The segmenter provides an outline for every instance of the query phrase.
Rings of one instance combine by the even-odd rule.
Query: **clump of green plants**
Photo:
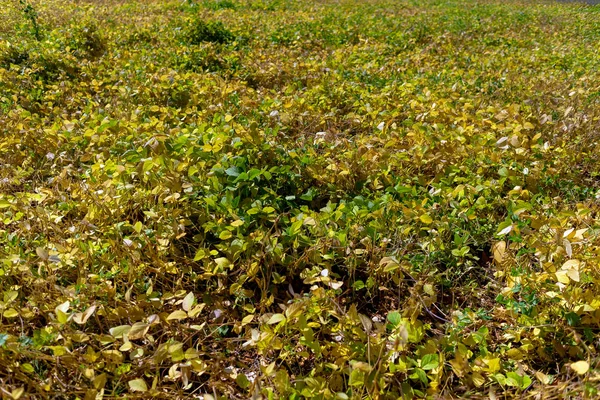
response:
[[[204,1],[203,4],[205,8],[212,10],[217,10],[230,9],[234,10],[238,7],[237,5],[234,1],[230,0],[216,0],[212,1]]]
[[[36,9],[26,0],[19,0],[19,2],[22,7],[22,12],[24,16],[27,20],[29,22],[31,31],[34,37],[38,41],[42,41],[42,34],[38,20],[38,13]]]
[[[209,21],[207,22],[201,19],[193,19],[190,23],[185,32],[185,38],[188,43],[196,45],[206,42],[225,44],[234,41],[235,37],[232,32],[227,29],[221,21]]]

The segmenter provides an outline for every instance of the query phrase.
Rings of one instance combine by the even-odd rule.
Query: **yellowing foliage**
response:
[[[330,399],[495,398],[596,398],[599,378],[600,274],[598,131],[600,118],[599,8],[548,2],[357,0],[326,1],[250,0],[7,0],[0,9],[0,397],[5,398],[79,398]]]

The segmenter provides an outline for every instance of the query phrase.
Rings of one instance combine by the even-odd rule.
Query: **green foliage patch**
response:
[[[225,27],[222,22],[218,21],[217,22],[213,21],[208,22],[198,19],[193,19],[185,34],[186,40],[191,44],[197,45],[204,42],[223,43],[228,43],[234,40],[233,34],[227,29]]]

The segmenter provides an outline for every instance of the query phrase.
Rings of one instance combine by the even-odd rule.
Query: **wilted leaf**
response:
[[[131,328],[127,334],[128,339],[132,340],[136,340],[141,339],[145,336],[149,329],[150,324],[139,322],[132,324]]]
[[[78,313],[74,314],[73,319],[77,324],[85,324],[90,317],[92,316],[96,309],[96,305],[93,305],[89,307],[82,313]]]
[[[25,388],[24,387],[21,387],[13,389],[10,395],[12,399],[16,400],[20,399],[25,392]]]

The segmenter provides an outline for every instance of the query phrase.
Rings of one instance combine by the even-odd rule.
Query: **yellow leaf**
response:
[[[472,375],[472,379],[475,386],[480,387],[485,383],[485,378],[478,372],[474,372]]]
[[[574,236],[574,239],[581,240],[583,240],[583,235],[588,229],[589,228],[585,228],[577,230]]]
[[[495,262],[500,263],[501,263],[504,257],[505,252],[506,248],[506,242],[502,241],[498,242],[493,245],[493,258]]]
[[[574,269],[570,269],[566,271],[568,277],[572,280],[576,282],[579,282],[580,280],[579,271]]]
[[[3,316],[6,318],[13,318],[19,315],[19,314],[14,308],[10,308],[10,309],[4,311]]]
[[[229,231],[225,230],[221,232],[219,236],[219,239],[224,240],[228,239],[232,237],[232,233]]]
[[[494,373],[499,371],[501,367],[500,360],[499,358],[494,358],[486,361],[488,366],[489,372],[490,372]]]
[[[177,310],[177,311],[172,312],[167,318],[168,321],[173,320],[182,320],[188,317],[187,313],[186,312],[181,310]]]
[[[57,309],[56,312],[57,319],[60,324],[65,324],[68,320],[68,315],[59,309]]]
[[[422,223],[426,224],[430,224],[434,221],[433,220],[428,214],[424,214],[419,217]]]
[[[567,230],[563,233],[563,238],[570,238],[574,231],[574,228],[571,228]]]
[[[119,351],[124,352],[122,351],[127,351],[131,350],[133,346],[131,342],[127,341],[121,346],[120,345]]]
[[[4,292],[4,296],[3,296],[5,304],[6,303],[10,303],[15,300],[18,296],[18,291],[8,291]]]
[[[146,392],[148,389],[146,384],[144,380],[140,378],[129,381],[128,383],[130,390],[134,392]]]
[[[43,261],[47,261],[49,258],[49,253],[46,249],[39,247],[36,248],[36,253]]]
[[[539,371],[535,372],[535,374],[536,378],[542,383],[545,384],[551,384],[553,379],[549,376]]]
[[[133,229],[139,234],[141,231],[143,226],[141,222],[139,221],[134,224]]]
[[[589,369],[590,366],[589,366],[588,362],[584,361],[580,361],[570,364],[571,369],[573,369],[577,374],[582,375],[586,373]]]
[[[67,313],[70,307],[70,302],[68,301],[65,302],[55,307],[55,311],[62,311],[63,313]]]
[[[148,331],[149,329],[149,324],[141,322],[137,322],[132,325],[130,330],[127,335],[127,337],[131,340],[135,340],[143,338]]]
[[[24,387],[13,389],[10,396],[15,400],[19,399],[24,393],[25,390]]]
[[[109,329],[109,333],[115,338],[118,339],[123,337],[123,336],[128,334],[131,329],[131,325],[122,325],[120,326],[114,327]]]
[[[275,324],[285,320],[285,316],[282,314],[273,314],[268,321],[267,324],[272,325],[270,324]]]
[[[238,227],[243,225],[245,223],[241,220],[236,220],[231,223],[231,226]]]
[[[191,292],[187,294],[183,300],[182,307],[186,312],[190,310],[195,300],[195,296],[194,296],[193,292]]]
[[[567,275],[567,271],[561,270],[562,271],[557,271],[555,274],[559,283],[568,284],[570,281],[568,276]]]
[[[76,313],[73,317],[74,322],[81,325],[86,323],[87,321],[94,312],[97,306],[93,305],[92,306],[86,309],[85,312],[81,313]]]
[[[248,315],[242,319],[241,324],[243,326],[248,324],[251,323],[254,317],[254,315],[250,314],[252,315]]]
[[[102,389],[105,385],[107,381],[107,375],[103,373],[99,375],[92,381],[92,385],[98,390]]]
[[[575,259],[571,259],[573,260],[569,260],[563,264],[562,269],[565,270],[570,269],[574,269],[578,270],[580,265],[580,261]]]
[[[268,365],[268,366],[264,368],[264,373],[267,377],[268,376],[272,374],[273,374],[276,364],[277,363],[273,362],[272,363]]]
[[[206,304],[202,303],[197,305],[187,313],[190,318],[194,318],[201,313],[205,306],[205,305]]]

